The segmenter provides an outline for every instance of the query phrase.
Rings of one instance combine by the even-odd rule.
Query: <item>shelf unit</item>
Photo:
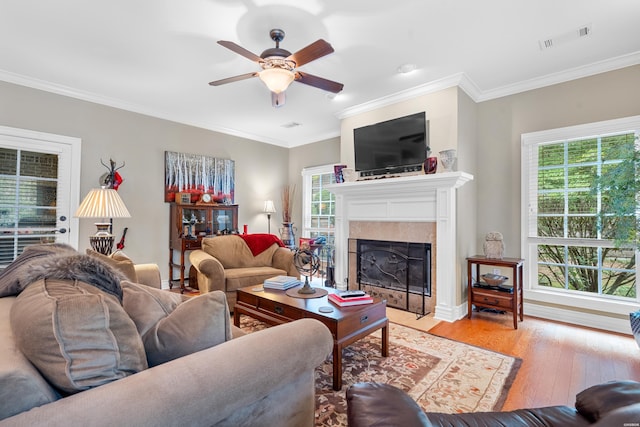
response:
[[[201,241],[203,237],[210,237],[220,234],[238,233],[238,205],[200,205],[171,203],[170,214],[169,267],[169,286],[173,287],[174,282],[178,281],[183,292],[185,288],[185,254],[189,251],[201,248]],[[174,279],[174,268],[179,268],[179,279]],[[179,252],[179,263],[174,258],[176,252]]]
[[[468,319],[472,317],[473,306],[487,308],[502,311],[512,312],[514,328],[518,329],[518,316],[523,322],[523,273],[524,259],[510,258],[494,259],[479,255],[475,255],[467,258],[468,292]],[[482,288],[475,286],[480,279],[480,266],[501,267],[505,267],[512,270],[511,280],[513,287],[513,292],[506,292],[498,290]]]

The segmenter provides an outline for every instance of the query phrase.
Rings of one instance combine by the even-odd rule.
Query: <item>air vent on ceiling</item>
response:
[[[541,50],[545,50],[568,42],[574,40],[591,35],[591,24],[583,26],[574,31],[569,32],[542,40],[539,40],[539,46]]]
[[[286,123],[282,125],[281,126],[281,127],[286,128],[292,128],[296,127],[301,126],[301,124],[296,122],[288,122],[290,123]]]

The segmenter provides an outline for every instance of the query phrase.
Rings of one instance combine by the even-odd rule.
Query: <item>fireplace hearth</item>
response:
[[[356,260],[356,278],[358,288],[386,299],[388,306],[413,312],[420,317],[429,313],[425,305],[425,297],[431,297],[431,244],[393,241],[361,239],[349,239],[354,241],[349,244],[349,248],[355,248],[355,257],[349,257]]]

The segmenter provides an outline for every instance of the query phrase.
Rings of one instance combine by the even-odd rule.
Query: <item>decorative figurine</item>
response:
[[[504,247],[503,237],[501,233],[495,231],[487,233],[483,247],[484,253],[487,258],[497,259],[501,259],[503,258],[505,246]]]

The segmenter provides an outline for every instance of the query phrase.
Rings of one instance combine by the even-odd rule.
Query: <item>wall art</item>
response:
[[[176,193],[190,193],[192,203],[200,199],[203,194],[210,194],[212,199],[217,203],[234,204],[235,164],[233,160],[200,155],[165,151],[165,202],[175,202]]]

